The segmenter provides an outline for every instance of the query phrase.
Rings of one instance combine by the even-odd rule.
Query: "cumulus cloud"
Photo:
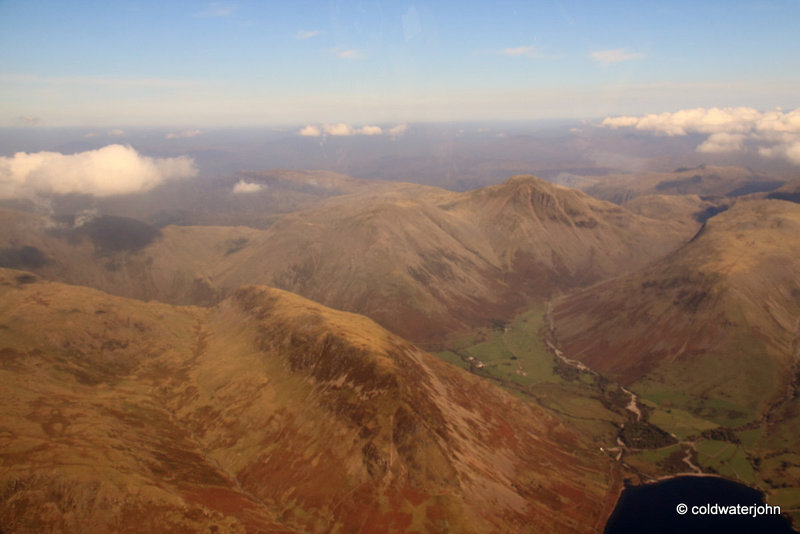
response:
[[[383,132],[381,127],[377,126],[364,126],[357,132],[362,135],[366,135],[370,136],[375,135],[381,135]]]
[[[632,127],[637,126],[640,119],[638,117],[628,116],[621,116],[617,117],[608,117],[603,120],[602,126],[610,127],[615,129],[619,127]]]
[[[409,127],[405,124],[395,126],[386,130],[379,126],[373,125],[366,125],[358,128],[346,123],[338,123],[336,124],[324,124],[320,126],[312,125],[306,125],[298,132],[300,136],[310,137],[333,136],[353,136],[357,135],[376,136],[388,134],[393,137],[401,136]]]
[[[393,127],[388,130],[388,132],[393,138],[401,136],[407,132],[408,128],[408,124],[401,124]]]
[[[708,134],[708,138],[696,148],[699,152],[720,153],[745,150],[750,146],[754,146],[763,157],[782,157],[800,165],[800,108],[787,113],[779,109],[764,112],[748,107],[737,108],[700,108],[635,117],[631,116],[611,117],[602,120],[602,126],[613,128],[627,127],[672,136],[683,136],[691,133]]]
[[[604,119],[603,125],[612,127],[627,126],[632,126],[639,130],[653,131],[672,136],[690,133],[722,133],[745,132],[751,130],[762,115],[759,111],[752,108],[741,107],[739,108],[699,108],[679,111],[671,113],[651,114],[640,117],[632,117],[628,116]]]
[[[796,139],[771,146],[759,147],[759,153],[765,157],[782,157],[796,164],[800,165],[800,139],[794,138]]]
[[[193,159],[185,156],[169,158],[153,158],[141,155],[130,146],[110,145],[99,149],[69,155],[53,152],[26,153],[20,152],[11,157],[0,157],[0,198],[30,198],[55,194],[79,193],[106,196],[146,191],[167,180],[195,176],[197,172]]]
[[[721,153],[738,151],[742,149],[746,138],[744,134],[720,132],[709,136],[707,140],[697,147],[697,152],[714,153]]]
[[[322,135],[322,131],[317,127],[312,125],[308,125],[300,130],[299,135],[309,137],[318,137]]]
[[[345,123],[339,123],[331,125],[327,124],[323,126],[324,133],[327,135],[336,136],[347,136],[354,135],[357,131],[351,126]]]
[[[190,130],[185,130],[178,132],[171,132],[166,135],[166,139],[188,138],[195,137],[204,133],[199,129],[188,129]]]
[[[322,32],[318,30],[301,30],[296,33],[296,38],[302,40],[307,40],[319,36]]]
[[[241,180],[234,185],[232,192],[235,194],[245,194],[252,193],[260,191],[265,188],[265,184],[254,183],[248,182]]]
[[[763,114],[759,119],[758,128],[763,131],[770,131],[778,133],[786,133],[797,134],[800,130],[800,108],[786,113],[779,108]]]
[[[644,58],[644,53],[631,52],[624,48],[618,48],[591,52],[589,55],[592,59],[602,64],[606,65]]]

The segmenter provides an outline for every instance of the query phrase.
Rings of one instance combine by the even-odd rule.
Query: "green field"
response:
[[[672,408],[662,409],[650,401],[646,404],[654,409],[650,416],[650,422],[668,432],[674,434],[682,439],[698,435],[703,431],[718,427],[716,423],[697,417],[684,410],[677,408]]]
[[[435,354],[442,359],[491,380],[519,397],[547,408],[569,420],[600,443],[609,446],[614,446],[619,425],[627,419],[620,411],[609,408],[605,388],[617,387],[606,383],[601,384],[594,374],[583,372],[559,362],[547,346],[545,339],[546,328],[545,321],[546,306],[542,304],[533,307],[516,316],[512,321],[504,324],[496,322],[449,341],[447,349]]]
[[[661,466],[667,459],[670,456],[681,450],[681,444],[677,444],[657,449],[630,451],[625,455],[625,461],[634,468],[652,477],[657,477],[664,474],[664,470]]]
[[[467,369],[477,370],[481,373],[503,381],[510,381],[524,386],[528,386],[544,382],[559,382],[559,377],[553,373],[554,364],[552,355],[549,351],[543,339],[544,318],[545,306],[539,306],[520,314],[504,326],[485,327],[450,341],[448,349],[436,354],[443,359]],[[485,367],[478,368],[481,363]]]
[[[756,484],[756,477],[753,468],[748,459],[746,449],[741,445],[723,441],[709,440],[701,440],[696,445],[700,465],[705,469],[712,469],[721,475],[742,481],[752,485]]]
[[[449,341],[445,350],[437,353],[440,358],[494,382],[520,398],[547,408],[595,440],[598,446],[615,449],[621,425],[632,415],[625,409],[628,399],[616,384],[590,372],[582,371],[559,360],[548,347],[546,341],[546,305],[542,304],[530,308],[507,323],[496,321]],[[746,405],[718,390],[711,395],[693,394],[700,382],[686,384],[687,389],[678,388],[674,372],[657,372],[629,387],[637,394],[647,422],[678,438],[695,444],[698,464],[704,472],[712,472],[755,486],[781,488],[780,497],[785,503],[798,503],[800,491],[792,492],[800,478],[800,456],[789,454],[795,447],[796,425],[782,424],[766,432],[760,427],[742,426],[760,415],[751,402]],[[659,477],[683,467],[676,455],[687,444],[643,450],[628,450],[624,462],[645,476]],[[719,364],[705,358],[693,364],[705,373],[718,374]],[[763,369],[755,374],[758,382],[764,380],[773,370]],[[787,407],[787,419],[795,419],[793,406]],[[740,444],[724,441],[725,432]],[[721,434],[707,434],[718,428]]]

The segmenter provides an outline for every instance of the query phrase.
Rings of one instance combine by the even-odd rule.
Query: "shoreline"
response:
[[[710,477],[723,479],[727,481],[739,484],[756,490],[766,495],[766,494],[762,489],[748,485],[741,481],[732,479],[724,476],[712,473],[707,473],[688,472],[684,473],[679,473],[661,476],[657,478],[649,479],[638,484],[626,484],[626,486],[641,486],[650,485],[676,478],[684,478],[688,477],[705,478]]]

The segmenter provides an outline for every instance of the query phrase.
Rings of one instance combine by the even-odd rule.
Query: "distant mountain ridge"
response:
[[[335,308],[362,313],[402,335],[418,341],[429,340],[498,317],[507,317],[531,300],[547,298],[555,292],[581,286],[634,269],[666,254],[690,238],[697,228],[668,220],[650,219],[576,191],[527,176],[517,176],[500,185],[462,193],[411,184],[385,184],[327,198],[306,209],[279,216],[266,230],[237,227],[163,227],[159,238],[140,250],[106,254],[78,235],[70,242],[53,234],[45,220],[6,211],[7,228],[0,232],[0,246],[15,250],[22,246],[37,248],[49,263],[34,270],[47,278],[100,288],[124,296],[183,304],[212,304],[245,284],[258,283],[287,289]]]
[[[734,198],[750,194],[768,192],[781,187],[785,182],[781,179],[772,178],[752,171],[744,167],[702,165],[692,168],[680,168],[670,172],[646,172],[598,177],[581,189],[594,197],[611,201],[619,204],[623,204],[639,196],[656,194],[665,195],[697,195],[707,197],[725,197]]]

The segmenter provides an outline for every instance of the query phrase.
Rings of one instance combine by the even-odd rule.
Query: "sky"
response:
[[[383,132],[408,122],[567,118],[590,119],[675,112],[695,108],[795,109],[800,97],[800,1],[774,1],[598,2],[594,1],[392,2],[331,1],[327,2],[43,1],[0,0],[0,126],[70,126],[95,127],[166,126],[190,134],[195,128],[300,124],[325,132],[326,125],[347,124],[365,133],[382,124]]]

